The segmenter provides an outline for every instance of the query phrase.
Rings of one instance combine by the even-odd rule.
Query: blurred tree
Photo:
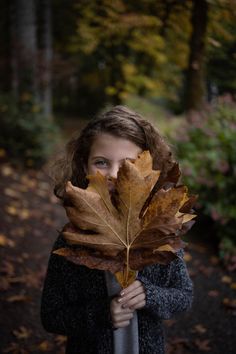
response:
[[[118,104],[130,93],[143,93],[157,89],[159,84],[157,78],[157,70],[166,59],[163,50],[163,41],[159,34],[160,22],[158,18],[147,11],[147,6],[143,3],[138,7],[131,1],[126,2],[119,0],[111,3],[105,0],[99,3],[92,2],[88,5],[86,1],[82,1],[77,5],[78,15],[78,25],[77,32],[71,43],[71,50],[76,51],[78,47],[83,57],[92,56],[97,60],[96,70],[102,71],[106,80],[105,91],[106,94],[114,104]]]
[[[59,14],[61,10],[58,3],[54,2],[54,11],[57,15],[56,28],[57,26],[55,47],[57,52],[71,61],[72,65],[77,65],[77,69],[71,75],[71,81],[78,91],[83,93],[83,97],[79,95],[78,100],[80,108],[92,99],[95,108],[97,100],[98,107],[104,104],[104,101],[109,101],[115,104],[122,102],[131,94],[146,95],[150,97],[166,97],[172,100],[178,100],[178,93],[182,80],[182,69],[186,69],[188,53],[188,44],[190,5],[190,0],[142,1],[138,3],[132,0],[125,1],[117,0],[112,3],[106,0],[98,2],[73,1],[73,13],[70,17],[74,16],[70,24],[65,23],[65,30],[69,35],[63,37],[60,33],[62,28]],[[76,28],[70,27],[70,35],[68,29],[75,19],[76,15]],[[67,89],[67,96],[71,91]]]
[[[12,38],[12,55],[14,76],[13,87],[17,92],[19,96],[27,92],[34,95],[35,98],[38,97],[38,86],[37,63],[37,50],[36,27],[36,17],[35,0],[28,1],[26,0],[14,0],[13,4],[15,12],[12,18],[11,28]]]
[[[85,62],[79,57],[70,52],[69,48],[69,44],[76,31],[78,15],[74,5],[79,1],[75,0],[71,0],[67,2],[63,0],[52,0],[52,9],[53,25],[52,29],[54,53],[53,58],[53,91],[54,95],[53,100],[54,108],[57,112],[70,114],[80,110],[81,103],[86,95],[86,90],[83,86],[80,91],[78,88],[81,78],[83,79],[86,74],[85,70],[80,73],[81,62]],[[90,87],[89,83],[87,83],[86,88]],[[94,95],[94,99],[96,100],[98,96]],[[89,61],[87,57],[87,64]]]
[[[234,95],[236,88],[236,82],[233,77],[236,77],[236,67],[235,60],[236,42],[235,38],[236,28],[236,9],[234,0],[193,0],[192,15],[191,24],[192,22],[192,33],[190,43],[189,63],[187,72],[185,106],[187,110],[201,110],[204,106],[205,102],[224,92],[230,92]]]
[[[203,108],[205,89],[205,76],[204,67],[205,57],[206,41],[208,18],[208,5],[207,0],[193,0],[192,15],[191,20],[192,28],[192,32],[190,40],[190,48],[189,61],[187,73],[186,88],[186,110],[200,110]]]
[[[10,89],[16,99],[18,98],[18,90],[19,82],[18,67],[17,62],[18,64],[17,55],[17,41],[16,34],[17,22],[17,18],[15,0],[10,1],[10,14],[8,14],[10,18],[9,24],[9,28],[5,30],[9,33],[10,40],[8,44],[9,48],[9,59],[11,70],[8,79],[11,84]]]
[[[89,111],[90,115],[97,112],[106,102],[121,103],[131,95],[147,96],[179,112],[183,109],[183,91],[186,95],[185,100],[187,109],[199,109],[206,98],[206,83],[208,84],[209,100],[215,94],[226,92],[235,93],[235,78],[235,0],[151,0],[147,1],[121,0],[110,1],[106,0],[95,1],[77,0],[52,0],[53,22],[53,37],[51,33],[50,0],[35,0],[28,2],[21,0],[3,0],[0,4],[0,36],[1,44],[0,48],[1,88],[8,91],[10,84],[15,94],[24,88],[29,92],[34,91],[34,95],[42,102],[44,113],[51,115],[51,88],[52,36],[55,50],[53,58],[53,83],[55,107],[61,111],[79,112],[83,116]],[[25,69],[20,68],[24,64]]]
[[[2,67],[6,69],[6,74],[2,75],[4,82],[8,81],[11,85],[1,84],[0,101],[1,129],[0,137],[1,143],[1,148],[5,151],[7,156],[15,161],[22,162],[28,166],[39,165],[44,162],[50,152],[57,135],[57,131],[53,122],[48,119],[51,112],[51,92],[50,85],[51,71],[50,64],[52,55],[51,36],[50,28],[51,24],[50,13],[50,0],[33,0],[29,1],[25,0],[11,0],[0,5],[5,13],[0,15],[1,20],[0,24],[6,33],[3,39],[3,46],[0,51],[5,56],[1,63]]]
[[[208,84],[208,91],[209,99],[214,99],[218,94],[231,93],[233,97],[236,93],[236,18],[236,8],[234,0],[219,0],[214,2],[209,13],[208,43],[207,44],[207,64],[206,77]]]
[[[14,93],[14,96],[19,99],[23,95],[27,94],[33,97],[34,100],[41,104],[45,116],[49,116],[52,112],[51,103],[52,99],[51,88],[52,35],[51,34],[51,0],[33,0],[29,2],[25,0],[4,0],[0,5],[1,14],[0,17],[0,44],[0,58],[1,80],[0,89],[4,92]]]
[[[10,45],[9,47],[10,39],[10,35],[9,31],[10,23],[10,2],[6,0],[4,0],[0,2],[0,90],[3,91],[8,91],[10,88],[11,84],[9,79],[11,70],[10,62],[11,64],[10,55]]]
[[[52,69],[52,58],[53,54],[52,47],[52,42],[51,19],[51,0],[41,0],[38,2],[39,24],[39,47],[40,51],[39,56],[39,74],[40,86],[41,102],[43,110],[44,115],[48,117],[52,117],[52,85],[51,81]]]

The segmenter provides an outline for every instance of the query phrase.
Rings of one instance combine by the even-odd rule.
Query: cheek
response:
[[[86,170],[87,175],[94,175],[98,172],[104,176],[108,175],[107,174],[107,173],[106,169],[100,169],[95,166],[95,165],[89,165]]]

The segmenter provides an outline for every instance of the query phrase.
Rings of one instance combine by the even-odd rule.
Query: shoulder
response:
[[[53,244],[50,255],[48,266],[48,272],[53,272],[59,276],[65,278],[63,279],[68,279],[75,278],[86,273],[86,267],[82,266],[79,265],[72,262],[65,257],[54,253],[54,251],[55,251],[61,248],[68,248],[70,247],[66,242],[64,239],[62,234],[60,233],[57,237]]]
[[[68,246],[62,235],[62,233],[59,233],[55,241],[54,242],[52,249],[52,253],[55,250],[60,249],[58,248],[68,247]]]
[[[157,279],[161,280],[162,279],[165,281],[170,277],[172,273],[185,266],[184,258],[184,251],[185,250],[181,249],[177,251],[176,256],[177,256],[174,260],[167,264],[155,264],[144,267],[139,273],[141,275],[153,281],[156,281]]]
[[[72,279],[76,279],[76,281],[79,279],[85,279],[89,282],[96,281],[97,277],[105,276],[103,274],[104,272],[100,270],[94,269],[89,268],[83,265],[79,264],[79,260],[76,262],[66,258],[66,257],[53,253],[56,250],[63,248],[70,248],[71,246],[67,244],[67,243],[64,239],[62,234],[59,234],[53,245],[51,252],[49,263],[55,269],[56,267],[57,272],[61,272],[61,276],[65,277],[66,281],[72,281]]]

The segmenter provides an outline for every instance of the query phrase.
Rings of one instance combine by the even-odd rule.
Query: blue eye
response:
[[[104,168],[108,167],[108,162],[105,160],[98,160],[94,162],[95,166],[99,168]]]

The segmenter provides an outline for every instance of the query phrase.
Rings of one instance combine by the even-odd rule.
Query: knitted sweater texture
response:
[[[45,329],[49,332],[67,336],[66,354],[113,354],[113,332],[110,314],[110,300],[107,291],[104,272],[73,264],[62,257],[51,253],[41,299],[41,320]],[[175,314],[189,309],[192,302],[192,283],[189,277],[183,257],[183,251],[181,250],[178,258],[166,266],[162,265],[156,265],[148,266],[138,273],[138,279],[144,284],[146,295],[146,304],[143,309],[137,310],[138,316],[139,338],[139,354],[164,354],[164,338],[162,324],[162,319],[169,319]],[[67,246],[60,234],[54,244],[53,250]]]

